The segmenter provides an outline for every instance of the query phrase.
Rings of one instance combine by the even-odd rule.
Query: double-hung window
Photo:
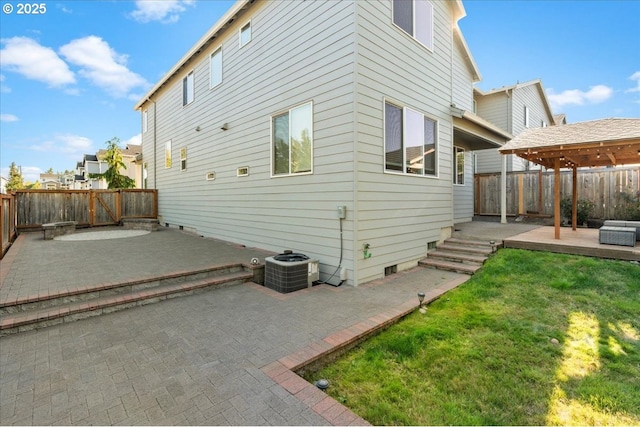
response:
[[[313,105],[309,102],[272,117],[272,172],[274,176],[299,174],[312,172],[313,132]]]
[[[465,165],[465,150],[459,147],[454,147],[454,166],[453,183],[457,185],[464,185]]]
[[[437,139],[437,122],[417,111],[405,107],[405,108],[386,102],[385,107],[385,171],[427,176],[437,176],[437,169],[438,144]]]
[[[183,79],[183,106],[190,104],[194,99],[194,71],[190,71]]]
[[[220,47],[210,55],[210,88],[213,88],[218,85],[222,82],[222,47]]]
[[[393,23],[399,27],[431,51],[434,47],[434,38],[433,33],[434,21],[433,6],[431,2],[427,0],[393,0]]]
[[[165,143],[165,168],[171,168],[172,164],[172,145],[171,140],[170,140]]]

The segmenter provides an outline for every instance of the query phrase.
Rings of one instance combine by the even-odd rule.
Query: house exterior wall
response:
[[[343,222],[343,264],[351,284],[354,278],[352,245],[348,243],[353,239],[353,167],[354,35],[353,2],[323,2],[258,2],[185,67],[182,75],[170,82],[154,101],[144,105],[148,110],[148,130],[143,135],[143,157],[148,164],[147,183],[160,191],[159,211],[164,223],[225,240],[275,251],[290,249],[320,260],[323,281],[337,268],[340,257],[340,223],[336,206],[347,206],[347,217]],[[271,116],[310,101],[313,109],[313,174],[271,177]],[[214,88],[209,89],[209,55],[221,46],[223,54],[223,82]],[[182,107],[182,77],[192,70],[195,75],[195,99],[190,105]],[[239,48],[238,30],[251,19],[252,41]],[[171,140],[172,168],[164,168],[165,142]],[[180,148],[187,148],[186,170],[180,171]],[[238,167],[249,167],[249,176],[236,177]],[[215,180],[205,179],[209,172],[215,173]],[[222,123],[228,123],[228,130],[221,130]]]
[[[355,246],[358,281],[365,282],[383,276],[385,267],[397,266],[398,270],[415,264],[426,255],[428,242],[440,241],[444,229],[449,232],[452,222],[452,185],[451,166],[452,144],[452,123],[449,107],[452,99],[451,58],[452,40],[451,36],[452,20],[448,2],[433,2],[435,29],[434,51],[430,51],[392,24],[391,2],[357,2],[357,34],[356,147],[356,214],[357,228]],[[438,177],[429,177],[384,172],[384,100],[388,100],[422,113],[438,122]],[[364,259],[362,249],[365,242],[371,246],[372,258]]]
[[[274,251],[290,249],[320,260],[321,280],[327,280],[337,268],[341,257],[348,284],[357,284],[385,276],[385,267],[408,268],[426,255],[428,245],[450,235],[453,218],[452,172],[453,134],[450,106],[453,100],[472,109],[471,70],[451,70],[465,62],[459,49],[454,53],[452,3],[433,1],[435,43],[431,52],[392,23],[392,2],[339,1],[285,2],[258,2],[183,67],[180,73],[141,106],[147,125],[142,135],[143,157],[147,165],[146,186],[158,189],[161,224],[179,226],[199,234]],[[385,100],[413,109],[438,122],[438,175],[434,177],[385,172]],[[277,177],[271,175],[271,116],[308,102],[313,105],[313,170],[311,174]],[[223,82],[209,89],[209,55],[221,46],[223,54]],[[194,71],[195,95],[193,103],[182,107],[182,78]],[[238,30],[251,19],[252,41],[240,49]],[[165,168],[165,143],[171,141],[172,167]],[[180,170],[180,149],[187,149],[186,170]],[[346,219],[338,220],[337,206],[347,206]],[[238,167],[249,167],[249,176],[235,176]],[[368,243],[373,257],[364,259],[363,244]],[[453,91],[457,83],[468,89]],[[215,179],[206,180],[207,173],[215,173]],[[222,123],[228,123],[228,130],[221,130]]]
[[[542,127],[543,120],[550,127],[553,123],[553,117],[549,115],[545,106],[546,102],[541,93],[542,88],[538,82],[514,87],[515,88],[482,96],[476,98],[478,109],[478,115],[506,130],[515,136],[528,128],[525,124],[525,106],[528,110],[529,120],[529,128]],[[502,168],[502,155],[496,150],[484,150],[476,152],[477,160],[477,166],[476,173],[500,172]],[[507,171],[520,171],[538,167],[537,165],[527,164],[526,160],[510,154],[507,157]]]

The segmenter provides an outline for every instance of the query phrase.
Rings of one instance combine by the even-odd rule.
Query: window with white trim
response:
[[[412,109],[395,105],[385,101],[385,171],[427,176],[437,176],[437,159],[438,153],[437,130],[437,122],[421,113]]]
[[[274,176],[299,174],[312,172],[313,132],[313,106],[310,102],[291,109],[284,113],[272,116],[272,172]]]
[[[524,109],[524,126],[527,128],[529,128],[529,123],[530,125],[529,118],[529,108],[525,106]]]
[[[218,85],[222,82],[222,47],[220,47],[210,55],[210,88],[213,88]]]
[[[172,150],[171,144],[172,146],[171,140],[170,140],[165,143],[165,168],[171,168],[172,164],[172,157],[171,148]]]
[[[545,128],[547,127],[547,123],[543,120],[541,122],[541,127]]]
[[[144,110],[142,114],[142,123],[143,133],[146,133],[148,129],[148,110]]]
[[[465,149],[458,147],[454,147],[454,166],[453,183],[457,185],[464,185],[465,167]]]
[[[190,104],[194,99],[194,71],[190,71],[183,79],[183,106]]]
[[[434,47],[434,38],[433,33],[434,23],[433,6],[431,2],[427,0],[393,0],[393,23],[426,47],[432,51]]]
[[[180,150],[180,169],[181,171],[185,171],[187,166],[187,149],[186,147],[182,147]]]
[[[251,21],[250,21],[240,28],[239,33],[239,44],[241,48],[251,41],[252,35]]]

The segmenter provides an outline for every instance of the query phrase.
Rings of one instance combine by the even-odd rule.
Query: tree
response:
[[[51,167],[44,173],[49,174],[54,174],[54,171],[52,167]]]
[[[22,174],[20,169],[15,165],[15,162],[12,162],[10,166],[9,175],[8,181],[6,185],[6,191],[13,191],[21,189],[25,187]]]
[[[126,166],[123,161],[119,144],[120,140],[116,136],[109,141],[106,142],[107,150],[103,159],[107,162],[108,168],[106,172],[102,175],[107,182],[109,189],[135,188],[135,181],[127,176],[120,174],[120,169],[126,169]]]

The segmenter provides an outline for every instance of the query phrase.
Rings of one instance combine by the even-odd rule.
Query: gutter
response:
[[[465,119],[494,133],[508,140],[515,138],[512,134],[503,130],[497,126],[492,123],[469,111],[458,108],[454,105],[450,105],[450,114],[454,117]]]

